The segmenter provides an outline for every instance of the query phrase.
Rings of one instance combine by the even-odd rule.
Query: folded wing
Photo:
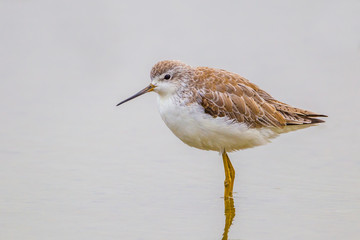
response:
[[[249,128],[270,127],[276,127],[281,128],[287,125],[298,125],[325,122],[316,117],[326,117],[325,115],[319,114],[309,111],[293,107],[289,105],[276,100],[270,95],[239,75],[222,70],[201,67],[196,70],[195,83],[197,88],[196,95],[198,103],[204,108],[205,113],[209,114],[214,117],[226,117],[234,122],[245,123]],[[207,79],[206,81],[200,81],[196,78]],[[199,82],[204,84],[199,86]]]

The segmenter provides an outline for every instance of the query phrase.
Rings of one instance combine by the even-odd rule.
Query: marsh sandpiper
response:
[[[322,122],[318,117],[326,117],[326,115],[316,113],[291,106],[275,99],[269,94],[240,75],[220,69],[205,67],[192,67],[179,61],[166,60],[156,63],[151,70],[151,81],[150,85],[124,101],[120,102],[117,106],[148,92],[155,91],[158,95],[158,103],[160,114],[163,120],[173,133],[186,144],[199,149],[216,151],[222,154],[225,176],[224,187],[225,185],[224,198],[232,197],[235,174],[235,171],[227,154],[229,152],[253,147],[265,144],[280,134]]]

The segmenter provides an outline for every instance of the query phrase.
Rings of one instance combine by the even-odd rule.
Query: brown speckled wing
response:
[[[204,108],[205,113],[209,114],[214,117],[227,117],[235,122],[244,123],[250,128],[269,127],[281,127],[292,124],[301,124],[321,122],[321,120],[312,117],[325,116],[308,111],[292,107],[286,104],[273,99],[270,95],[239,75],[222,70],[203,67],[196,68],[193,84],[196,90],[198,103]]]

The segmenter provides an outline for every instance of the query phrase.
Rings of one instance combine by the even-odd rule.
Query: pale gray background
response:
[[[230,154],[237,173],[235,188],[236,217],[229,233],[230,239],[360,239],[360,156],[359,152],[360,32],[360,1],[114,1],[70,1],[0,0],[0,239],[220,239],[224,228],[223,189],[223,168],[221,158],[217,153],[201,151],[186,146],[169,131],[158,115],[155,94],[149,94],[119,107],[114,105],[149,84],[149,71],[157,60],[178,59],[195,66],[200,65],[222,68],[241,74],[257,84],[277,98],[293,105],[330,115],[326,124],[281,136],[270,145]]]

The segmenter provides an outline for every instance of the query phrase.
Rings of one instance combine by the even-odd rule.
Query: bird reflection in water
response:
[[[222,240],[227,240],[228,238],[228,233],[231,225],[235,216],[235,212],[234,201],[232,197],[225,197],[224,200],[224,207],[225,219],[225,223],[223,235]]]

